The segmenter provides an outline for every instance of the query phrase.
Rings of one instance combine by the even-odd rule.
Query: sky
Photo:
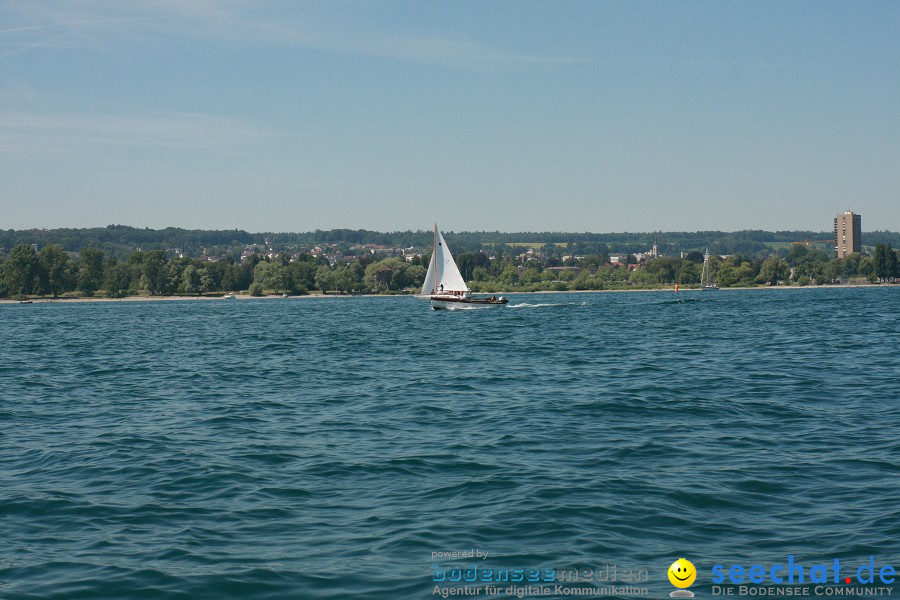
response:
[[[301,232],[317,229],[428,230],[435,222],[445,231],[562,231],[831,230],[833,216],[848,209],[861,214],[863,230],[900,230],[900,2],[632,1],[427,1],[53,0],[0,1],[0,230],[118,225]]]

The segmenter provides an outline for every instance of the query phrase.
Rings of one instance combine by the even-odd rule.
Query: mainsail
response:
[[[435,241],[434,250],[421,292],[422,295],[469,291],[465,282],[442,235],[435,225]]]

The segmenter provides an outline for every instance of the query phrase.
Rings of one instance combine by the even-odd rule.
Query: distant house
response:
[[[411,247],[405,248],[402,253],[404,258],[407,262],[412,262],[412,260],[420,255],[419,251],[416,247],[412,246]]]

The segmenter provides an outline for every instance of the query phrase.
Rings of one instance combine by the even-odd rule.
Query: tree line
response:
[[[628,256],[619,264],[610,264],[608,254],[589,255],[580,260],[572,258],[562,261],[553,258],[542,261],[530,260],[519,266],[507,261],[477,261],[478,255],[460,255],[456,261],[473,290],[482,292],[560,290],[588,290],[650,288],[675,285],[696,286],[700,284],[704,258],[702,253],[695,251],[683,256],[661,256],[647,261],[637,268],[630,268],[636,261],[634,256]],[[854,253],[843,259],[832,258],[822,251],[795,243],[784,256],[770,255],[762,259],[733,254],[724,259],[717,255],[710,256],[709,263],[712,279],[722,287],[751,287],[759,285],[823,285],[859,280],[889,282],[900,277],[897,253],[890,244],[878,244],[873,255]]]
[[[326,258],[307,254],[266,256],[254,255],[239,262],[230,257],[220,262],[170,256],[163,250],[137,251],[122,259],[90,246],[72,254],[56,243],[43,247],[38,253],[30,244],[18,244],[0,264],[0,297],[55,296],[73,293],[89,297],[101,293],[112,298],[142,293],[152,295],[224,293],[246,291],[253,296],[274,293],[306,294],[312,291],[347,293],[394,293],[415,291],[422,285],[431,256],[423,253],[410,261],[366,255],[332,266]],[[482,292],[648,288],[678,284],[685,286],[699,285],[704,255],[696,250],[683,257],[661,256],[638,265],[634,256],[625,257],[621,264],[610,264],[608,249],[582,257],[547,255],[521,263],[513,252],[504,252],[502,247],[494,251],[493,258],[482,251],[463,252],[456,257],[457,266],[473,290]],[[712,255],[709,264],[713,279],[722,287],[789,284],[805,285],[844,282],[853,278],[887,282],[900,278],[900,261],[891,244],[878,243],[872,256],[858,252],[842,259],[831,258],[823,252],[803,245],[793,245],[783,257],[774,255],[759,258],[734,254],[725,259]]]
[[[374,244],[395,247],[431,247],[434,233],[430,230],[382,232],[360,229],[318,230],[300,233],[252,233],[242,230],[190,230],[172,227],[161,229],[138,228],[122,225],[110,225],[106,227],[16,230],[0,230],[0,253],[21,244],[36,244],[42,247],[57,244],[66,252],[79,252],[81,248],[90,247],[102,250],[107,257],[126,258],[134,251],[169,250],[177,247],[186,256],[197,258],[207,253],[233,254],[235,250],[254,244],[262,245],[268,239],[271,248],[277,252],[293,247],[321,244],[359,245]],[[452,248],[460,252],[476,252],[494,245],[512,247],[518,244],[562,244],[568,253],[582,255],[596,253],[601,246],[609,246],[614,252],[641,252],[657,241],[663,253],[672,254],[707,247],[715,254],[741,254],[746,256],[763,257],[772,252],[770,244],[812,240],[831,239],[833,232],[744,230],[733,232],[711,231],[684,232],[582,233],[560,232],[445,232],[445,237]],[[900,247],[900,233],[885,231],[865,232],[867,243],[881,243]]]
[[[36,296],[58,296],[70,293],[90,297],[102,292],[105,296],[116,298],[143,293],[155,296],[182,294],[192,295],[246,291],[252,295],[271,293],[305,294],[312,290],[343,293],[366,292],[393,292],[420,285],[426,270],[418,259],[411,263],[395,258],[376,260],[368,256],[332,267],[325,258],[304,254],[293,257],[283,253],[273,258],[255,255],[239,263],[232,258],[221,261],[208,261],[170,256],[162,250],[134,252],[124,259],[106,255],[103,250],[86,246],[76,253],[67,252],[58,244],[47,245],[38,252],[29,244],[19,244],[13,248],[6,260],[0,259],[0,298]]]

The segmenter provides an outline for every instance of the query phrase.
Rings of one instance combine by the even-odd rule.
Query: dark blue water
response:
[[[0,315],[0,598],[431,598],[434,568],[471,565],[471,560],[432,559],[432,553],[475,549],[489,553],[480,566],[648,569],[650,597],[665,597],[671,589],[664,572],[677,557],[689,557],[700,572],[693,590],[708,597],[713,564],[827,561],[900,563],[900,289],[865,289],[539,295],[512,296],[511,307],[437,313],[413,298],[370,298],[1,305]]]

